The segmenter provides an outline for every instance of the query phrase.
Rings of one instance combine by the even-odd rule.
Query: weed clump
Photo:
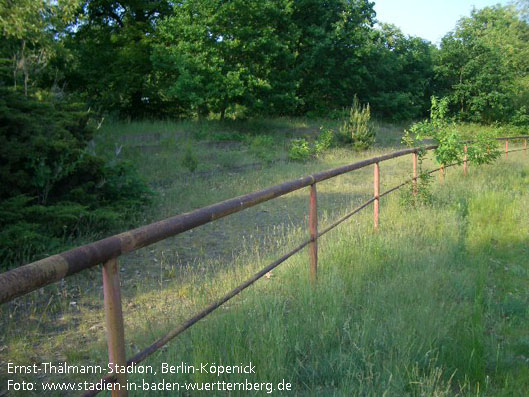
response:
[[[320,133],[314,143],[310,144],[306,139],[302,138],[293,140],[291,143],[288,154],[290,160],[303,162],[308,160],[311,158],[319,156],[334,145],[335,141],[334,132],[330,129],[320,127]]]
[[[427,172],[424,171],[422,165],[419,163],[419,173],[417,177],[417,181],[415,185],[412,183],[408,184],[407,189],[402,189],[400,193],[400,203],[403,207],[416,208],[433,205],[433,198],[432,187],[431,185],[433,176]],[[421,158],[419,162],[423,162]]]
[[[333,130],[331,129],[320,127],[320,133],[314,145],[314,154],[317,156],[323,153],[330,148],[335,144],[335,136]]]

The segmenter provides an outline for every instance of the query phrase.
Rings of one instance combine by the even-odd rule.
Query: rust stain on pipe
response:
[[[525,139],[528,137],[526,136],[510,136],[506,137],[501,137],[495,138],[495,140],[500,141],[510,140],[521,139]]]
[[[307,246],[311,240],[307,240],[275,261],[235,288],[219,299],[208,305],[201,311],[196,314],[174,329],[170,331],[162,337],[127,361],[127,365],[135,364],[140,362],[151,355],[177,336],[195,324],[238,294],[253,284],[258,280],[295,254]],[[116,376],[112,374],[110,374],[100,380],[105,384],[116,382]],[[94,390],[83,394],[84,397],[89,397],[97,395],[100,391]]]

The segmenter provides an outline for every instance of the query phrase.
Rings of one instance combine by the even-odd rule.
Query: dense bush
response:
[[[299,138],[301,139],[296,139],[292,141],[289,150],[288,155],[290,160],[297,161],[305,161],[310,158],[312,154],[312,150],[307,140],[303,138]]]
[[[522,106],[521,108],[517,110],[511,120],[509,133],[512,133],[516,135],[525,135],[529,134],[529,113],[526,107]]]
[[[0,103],[0,176],[2,183],[0,194],[0,258],[4,268],[50,253],[64,246],[68,240],[84,233],[99,233],[129,223],[134,211],[148,202],[150,191],[137,175],[130,165],[116,160],[107,161],[86,149],[93,133],[88,125],[89,115],[81,106],[47,102],[25,97],[13,91],[1,88]]]

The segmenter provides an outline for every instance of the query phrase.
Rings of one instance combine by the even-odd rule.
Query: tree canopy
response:
[[[529,44],[528,3],[524,0],[514,5],[476,9],[443,38],[439,48],[418,37],[407,36],[396,27],[377,21],[373,3],[366,0],[184,0],[176,2],[165,0],[6,0],[0,4],[0,26],[3,38],[0,48],[0,77],[4,85],[29,95],[51,96],[70,95],[98,112],[124,118],[189,117],[242,117],[265,115],[327,114],[350,106],[356,93],[361,102],[370,102],[374,115],[392,120],[420,118],[428,113],[431,96],[449,97],[451,114],[461,120],[489,123],[527,116],[529,105]]]
[[[353,130],[354,121],[371,117],[409,121],[426,117],[431,106],[441,102],[446,119],[484,123],[508,123],[526,133],[529,126],[529,1],[522,0],[513,5],[476,9],[447,33],[438,47],[419,37],[408,36],[395,26],[377,21],[373,3],[367,0],[4,0],[0,2],[0,169],[4,189],[0,190],[1,258],[16,263],[32,258],[40,251],[89,229],[98,233],[114,226],[148,201],[149,191],[130,166],[97,155],[90,143],[93,135],[89,120],[92,115],[120,118],[238,118],[299,115],[316,116],[343,115],[354,104],[343,130]],[[373,141],[371,131],[365,130],[360,143],[367,145]],[[300,152],[310,153],[308,145],[300,141]]]
[[[435,69],[439,93],[450,97],[453,113],[463,120],[488,123],[496,121],[508,122],[517,110],[529,107],[529,57],[529,25],[522,19],[514,6],[496,6],[473,11],[470,17],[460,19],[454,31],[445,36],[442,41]]]

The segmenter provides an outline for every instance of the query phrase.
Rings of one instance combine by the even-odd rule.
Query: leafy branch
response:
[[[465,157],[465,144],[467,147],[466,153],[468,162],[478,165],[489,164],[498,158],[500,154],[498,143],[489,131],[481,131],[475,135],[471,141],[465,141],[458,129],[456,123],[447,117],[449,103],[449,99],[432,97],[431,103],[430,119],[413,124],[404,134],[402,141],[406,146],[411,147],[417,146],[426,139],[432,139],[437,146],[434,152],[436,162],[442,167],[452,164],[462,164]],[[412,201],[415,207],[417,201],[430,202],[432,197],[428,187],[432,176],[423,169],[423,162],[426,152],[423,148],[418,150],[418,158],[417,197],[413,195],[407,198],[406,202]]]
[[[487,164],[492,162],[497,159],[500,154],[498,148],[498,144],[491,133],[487,131],[481,131],[474,136],[470,142],[465,141],[459,131],[455,122],[447,117],[449,102],[447,97],[439,99],[433,96],[430,114],[430,120],[421,121],[412,125],[409,130],[406,130],[402,142],[408,146],[412,147],[428,138],[433,140],[437,147],[434,151],[436,161],[439,165],[444,166],[451,164],[460,164],[464,162],[465,148],[465,143],[467,146],[467,161],[477,165]]]

